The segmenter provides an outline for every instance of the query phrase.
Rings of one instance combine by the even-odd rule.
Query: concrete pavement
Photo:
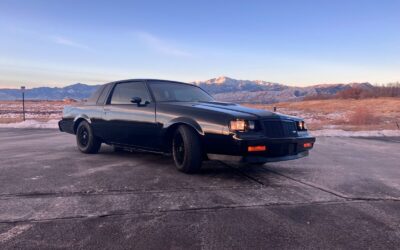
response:
[[[127,152],[115,153],[106,145],[97,155],[85,155],[76,150],[74,137],[51,129],[0,129],[0,245],[1,249],[22,248],[141,249],[235,249],[296,248],[352,248],[396,249],[400,244],[400,146],[397,138],[362,139],[358,138],[318,138],[316,146],[308,158],[292,161],[267,164],[263,166],[247,166],[217,162],[206,162],[201,172],[195,175],[187,175],[176,171],[170,158],[161,155]]]

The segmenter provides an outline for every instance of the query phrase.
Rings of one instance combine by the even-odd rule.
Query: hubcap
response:
[[[173,147],[175,159],[179,164],[182,164],[184,160],[185,151],[183,139],[181,135],[179,134],[177,134],[174,139],[173,143]]]
[[[79,144],[80,142],[81,146],[85,146],[84,147],[88,145],[89,139],[89,134],[88,130],[84,127],[82,127],[79,132],[78,138],[79,140]]]

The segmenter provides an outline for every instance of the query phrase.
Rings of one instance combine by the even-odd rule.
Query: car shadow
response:
[[[172,156],[155,153],[139,151],[122,151],[114,152],[112,147],[102,147],[100,154],[105,155],[110,158],[121,159],[125,160],[130,159],[140,160],[147,167],[151,168],[158,171],[165,172],[165,174],[176,175],[183,175],[190,179],[209,178],[219,178],[221,181],[234,180],[240,184],[248,183],[260,185],[261,184],[253,179],[262,179],[262,183],[267,186],[270,182],[269,179],[272,173],[267,171],[261,166],[257,166],[246,164],[232,164],[228,162],[224,162],[208,160],[204,161],[201,169],[197,172],[193,174],[187,174],[180,172],[175,168]]]

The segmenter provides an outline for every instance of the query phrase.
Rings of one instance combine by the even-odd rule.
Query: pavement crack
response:
[[[68,220],[85,219],[98,219],[110,217],[120,216],[153,215],[159,215],[168,213],[191,212],[211,212],[220,210],[239,209],[249,209],[271,207],[282,207],[299,206],[322,205],[336,205],[345,204],[351,202],[365,202],[365,200],[354,200],[350,201],[346,200],[339,201],[321,201],[299,202],[294,202],[272,203],[253,205],[225,205],[210,207],[181,208],[173,209],[165,209],[149,211],[143,211],[107,212],[102,214],[92,215],[94,214],[83,215],[67,216],[63,217],[36,219],[6,220],[0,221],[0,224],[11,224],[34,223],[38,223],[58,221]],[[386,201],[395,202],[400,200],[384,200]],[[368,201],[378,202],[381,200],[369,200]]]
[[[381,198],[377,197],[359,197],[349,196],[339,192],[331,190],[309,182],[297,179],[274,170],[268,169],[270,168],[263,167],[263,169],[274,174],[278,175],[291,180],[302,184],[319,190],[328,193],[337,197],[340,198],[350,201],[400,201],[400,198],[388,197]]]
[[[317,189],[323,192],[328,193],[339,198],[344,199],[348,201],[400,201],[400,198],[388,197],[381,198],[379,197],[355,197],[349,196],[339,192],[322,187],[313,183],[297,179],[274,170],[264,167],[261,168],[264,169],[264,170],[280,176],[285,178],[307,186],[312,188]],[[266,186],[266,184],[254,177],[237,168],[233,167],[226,163],[221,161],[219,161],[221,164],[231,169],[236,173],[249,179],[263,186]]]
[[[233,167],[226,163],[221,161],[218,162],[225,166],[231,169],[236,173],[249,179],[261,185],[266,186],[264,185],[266,184],[261,181],[244,172],[237,168]]]
[[[0,200],[16,199],[21,198],[40,198],[63,197],[72,197],[76,196],[79,197],[109,195],[126,195],[133,194],[156,193],[164,193],[183,192],[188,191],[193,192],[216,191],[222,190],[251,189],[256,189],[261,187],[254,185],[250,185],[246,186],[228,186],[226,187],[210,186],[191,188],[163,189],[164,190],[154,189],[119,189],[97,190],[87,190],[71,192],[40,192],[18,193],[6,193],[0,194]]]

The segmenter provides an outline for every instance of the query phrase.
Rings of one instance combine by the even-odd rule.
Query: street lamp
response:
[[[22,100],[23,114],[23,121],[25,121],[25,111],[24,98],[25,86],[21,86],[22,96]]]

